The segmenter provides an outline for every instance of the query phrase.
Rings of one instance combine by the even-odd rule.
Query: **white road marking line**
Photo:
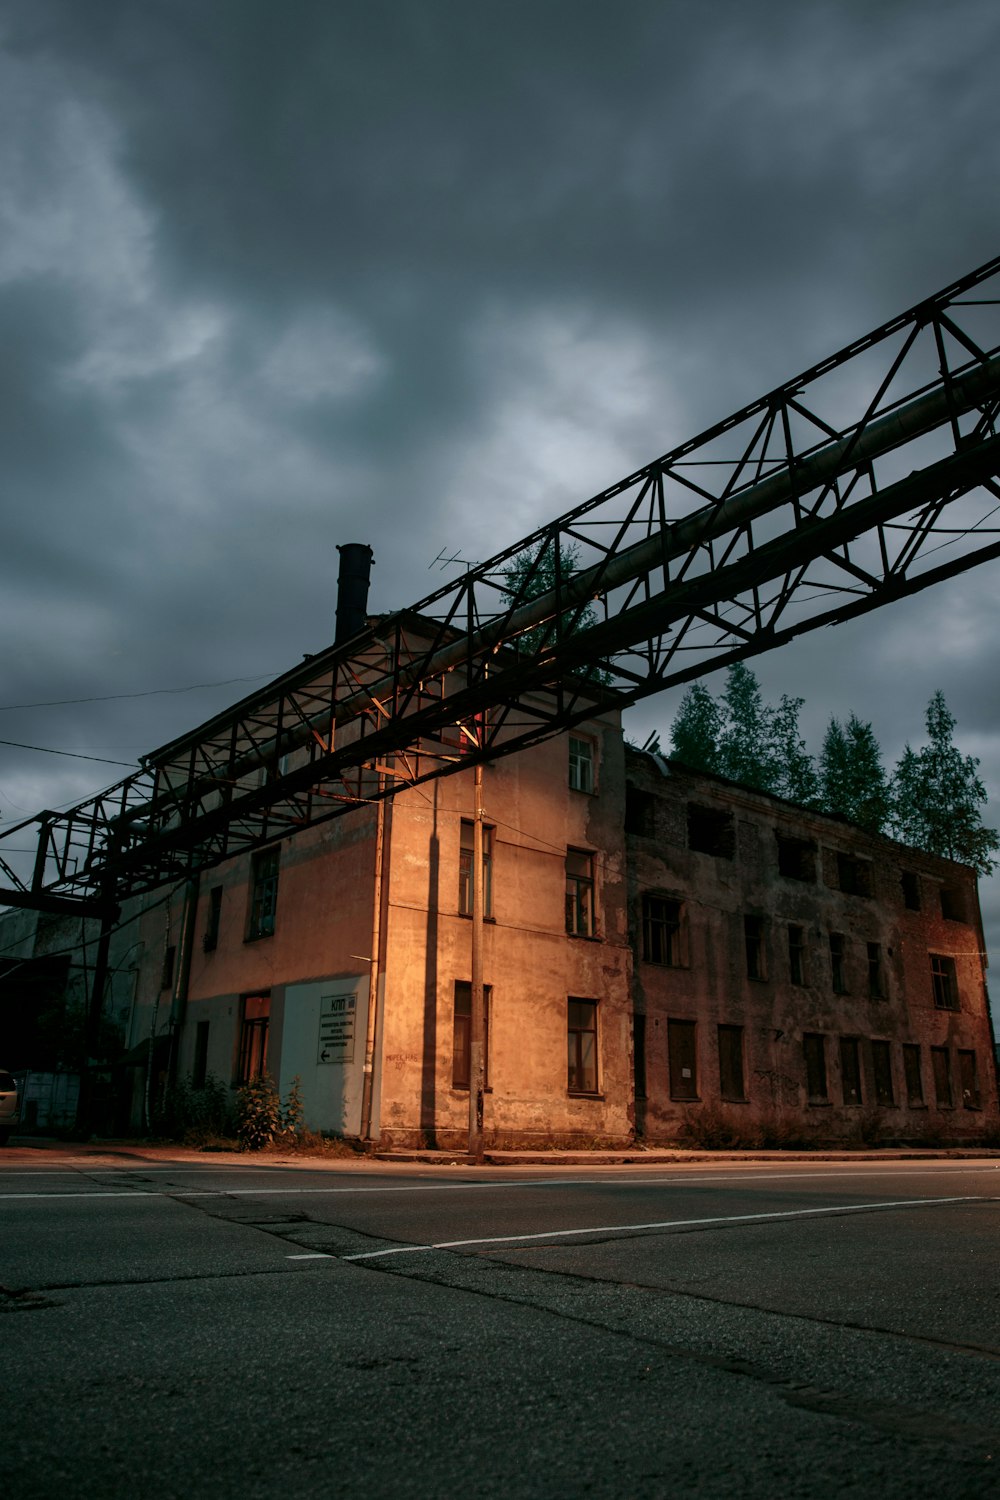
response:
[[[340,1257],[346,1261],[352,1261],[437,1250],[485,1245],[510,1244],[596,1234],[621,1234],[640,1231],[807,1217],[868,1211],[879,1209],[938,1205],[994,1200],[977,1195],[965,1197],[905,1200],[800,1210],[609,1226],[599,1226],[506,1236],[460,1240],[423,1245],[401,1246],[388,1249],[354,1254]]]
[[[336,1258],[331,1255],[324,1253],[304,1253],[302,1254],[292,1254],[285,1257],[290,1260],[304,1260],[327,1259]]]

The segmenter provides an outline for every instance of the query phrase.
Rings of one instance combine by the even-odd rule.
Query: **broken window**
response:
[[[681,922],[682,906],[681,901],[645,892],[642,897],[642,957],[645,962],[674,967],[681,966]]]
[[[696,1022],[670,1019],[668,1023],[668,1057],[670,1090],[671,1098],[681,1100],[695,1100],[697,1096]]]
[[[961,922],[966,921],[965,905],[961,888],[954,885],[943,885],[940,889],[940,907],[942,917],[947,920]]]
[[[904,905],[907,909],[917,911],[921,909],[920,885],[919,876],[915,872],[903,871],[900,876]]]
[[[840,1055],[843,1104],[848,1105],[862,1105],[862,1095],[859,1044],[858,1039],[851,1037],[840,1037]]]
[[[975,1051],[970,1049],[958,1049],[959,1077],[963,1107],[969,1109],[978,1109],[981,1105],[977,1073],[976,1056]]]
[[[571,848],[567,850],[565,865],[566,870],[565,919],[566,933],[589,938],[594,935],[594,892],[593,857],[591,853]]]
[[[953,1104],[950,1070],[949,1048],[941,1046],[931,1047],[932,1070],[934,1079],[936,1101],[938,1108],[952,1108]]]
[[[754,980],[765,980],[767,975],[765,944],[765,923],[763,917],[748,914],[744,919],[744,940],[747,978]]]
[[[719,1024],[718,1029],[718,1042],[721,1098],[728,1100],[741,1101],[746,1098],[745,1090],[743,1056],[743,1034],[744,1030],[743,1026]]]
[[[688,803],[688,847],[692,850],[727,859],[733,859],[735,850],[734,818],[731,813],[694,803]]]
[[[921,1049],[919,1044],[902,1044],[904,1075],[908,1106],[921,1106],[924,1101],[921,1059]]]
[[[846,941],[843,934],[834,932],[829,935],[832,986],[834,993],[841,994],[847,993],[846,972]]]
[[[813,884],[816,879],[816,846],[815,841],[783,835],[777,832],[776,837],[778,849],[778,871],[783,877]]]
[[[627,784],[625,795],[625,833],[644,837],[653,837],[655,832],[655,799],[652,793]]]
[[[872,861],[839,851],[836,855],[838,889],[844,893],[864,897],[872,897],[873,891]]]
[[[931,953],[930,960],[933,993],[935,1008],[953,1010],[959,1010],[955,962],[952,957]]]
[[[803,1036],[803,1050],[806,1072],[806,1083],[808,1102],[813,1103],[824,1103],[828,1101],[828,1092],[825,1045],[825,1035],[806,1032]]]
[[[803,927],[799,925],[790,924],[788,928],[788,955],[790,980],[793,985],[802,986],[806,984],[806,958],[805,935]]]
[[[568,1002],[568,1092],[593,1094],[597,1092],[597,1002],[590,1000],[570,998]]]
[[[221,917],[222,889],[221,885],[210,888],[208,895],[209,899],[205,931],[203,937],[203,950],[207,953],[217,948]]]
[[[890,1108],[894,1103],[894,1095],[891,1062],[891,1046],[887,1040],[872,1040],[871,1046],[876,1104]]]

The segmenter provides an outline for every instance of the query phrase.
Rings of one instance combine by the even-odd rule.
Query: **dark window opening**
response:
[[[808,1101],[812,1103],[819,1103],[828,1101],[825,1037],[821,1034],[805,1033],[803,1037],[803,1050],[806,1072],[806,1084]]]
[[[670,1090],[671,1098],[679,1100],[697,1100],[696,1023],[692,1021],[668,1020],[668,1055]]]
[[[254,995],[243,998],[242,1007],[239,1057],[236,1083],[243,1085],[266,1075],[270,1005],[270,995]]]
[[[206,1083],[209,1034],[209,1021],[201,1021],[196,1024],[194,1056],[192,1071],[192,1086],[196,1089],[202,1089]]]
[[[971,1049],[958,1049],[959,1077],[963,1107],[967,1109],[979,1109],[981,1104],[977,1072],[976,1052]]]
[[[203,951],[208,952],[217,949],[221,920],[222,886],[211,887],[208,893],[209,898],[205,931],[203,937]]]
[[[160,989],[165,990],[170,989],[173,983],[176,957],[176,946],[170,946],[165,949],[161,968]]]
[[[790,981],[793,985],[802,986],[806,984],[806,953],[804,928],[798,925],[788,925],[788,953]]]
[[[475,827],[472,821],[462,819],[460,833],[459,880],[459,898],[458,907],[460,915],[469,916],[473,915],[473,868]],[[485,918],[493,918],[492,899],[493,828],[484,824],[482,831],[483,914]]]
[[[921,1049],[919,1044],[904,1044],[902,1049],[907,1102],[911,1106],[921,1106],[924,1101],[921,1060]]]
[[[780,834],[776,834],[778,850],[778,871],[783,877],[813,884],[816,879],[816,843],[812,841]]]
[[[838,994],[847,994],[846,971],[846,943],[844,935],[839,933],[830,933],[829,938],[831,969],[831,978],[833,991]]]
[[[627,784],[625,795],[625,833],[644,837],[653,837],[655,833],[655,799],[652,793]]]
[[[873,893],[873,877],[871,861],[838,851],[836,857],[838,887],[842,893],[863,897],[871,897]]]
[[[868,988],[869,998],[879,1000],[886,997],[881,945],[870,941],[867,945]]]
[[[871,1045],[876,1105],[887,1107],[894,1106],[894,1096],[891,1061],[891,1044],[884,1040],[872,1040]]]
[[[904,871],[900,875],[904,905],[907,909],[917,911],[921,910],[920,882],[917,873]]]
[[[594,936],[594,892],[593,857],[589,852],[568,848],[565,863],[566,882],[565,905],[565,922],[566,932],[571,935],[590,937]]]
[[[957,922],[966,922],[965,905],[961,888],[956,886],[943,885],[940,889],[940,902],[941,914],[944,919]]]
[[[636,1099],[645,1099],[647,1095],[646,1034],[646,1015],[641,1013],[636,1013],[633,1018],[633,1048],[634,1090]]]
[[[278,845],[255,854],[252,865],[251,900],[247,934],[248,940],[273,935],[275,926],[280,850]]]
[[[735,850],[735,835],[733,814],[693,803],[688,803],[688,846],[691,850],[727,859],[733,859]]]
[[[857,1038],[844,1037],[840,1038],[840,1054],[843,1103],[847,1105],[862,1105],[862,1095],[859,1046]]]
[[[744,1076],[743,1051],[743,1026],[720,1024],[718,1028],[718,1042],[721,1097],[726,1100],[741,1101],[746,1099]]]
[[[953,958],[945,955],[931,954],[930,961],[933,993],[935,1008],[953,1010],[959,1009],[955,962]]]
[[[471,1054],[472,987],[470,982],[456,981],[454,988],[453,1053],[452,1084],[454,1088],[467,1090],[470,1086]],[[491,1001],[491,986],[484,986],[484,1024],[483,1049],[484,1086],[489,1087],[489,1036]]]
[[[939,1108],[953,1108],[953,1102],[950,1071],[949,1051],[947,1047],[931,1047],[932,1070],[934,1079],[936,1103]]]
[[[681,966],[681,903],[677,900],[645,892],[642,897],[642,957],[645,962],[672,967]]]
[[[597,1052],[597,1005],[595,1001],[570,998],[568,1002],[568,1075],[567,1086],[570,1093],[595,1094],[598,1087]]]
[[[744,919],[744,940],[747,978],[754,980],[766,980],[767,974],[765,944],[765,923],[762,917],[747,915]]]

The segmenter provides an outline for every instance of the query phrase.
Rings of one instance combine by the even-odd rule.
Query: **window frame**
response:
[[[592,736],[568,734],[568,789],[587,795],[597,795],[597,767],[596,742]]]
[[[825,1033],[805,1032],[802,1039],[803,1047],[803,1058],[806,1075],[806,1086],[807,1104],[826,1104],[830,1103],[829,1088],[829,1079],[826,1046],[827,1039]],[[817,1089],[812,1088],[814,1083],[818,1083],[822,1086]]]
[[[922,1044],[903,1042],[902,1046],[904,1081],[908,1108],[925,1107],[925,1096],[922,1069]]]
[[[954,1099],[949,1046],[930,1046],[932,1070],[935,1092],[935,1102],[938,1109],[954,1109]]]
[[[698,1090],[698,1021],[683,1018],[667,1018],[668,1075],[670,1098],[682,1102],[698,1101],[700,1097]],[[683,1074],[687,1067],[689,1075],[686,1079]]]
[[[459,917],[472,918],[472,886],[475,820],[462,818],[460,822],[458,906]],[[484,920],[494,920],[493,902],[494,825],[483,822],[483,910]]]
[[[845,934],[837,931],[832,931],[828,934],[831,969],[831,988],[836,995],[845,995],[850,993],[847,983],[846,964],[847,943]]]
[[[875,1095],[875,1102],[878,1107],[889,1108],[895,1107],[895,1092],[892,1066],[891,1043],[885,1039],[872,1039],[870,1043],[872,1060],[872,1072]]]
[[[281,845],[276,843],[256,852],[252,857],[248,908],[245,941],[257,941],[274,935],[276,924]]]
[[[766,982],[768,978],[767,947],[767,919],[759,914],[751,913],[743,913],[743,933],[745,968],[746,979],[755,982]]]
[[[600,1092],[599,1001],[588,997],[568,996],[566,1016],[567,1060],[567,1093],[574,1096],[587,1097],[598,1097]],[[592,1038],[592,1045],[588,1048],[585,1038]]]
[[[579,938],[593,939],[596,935],[595,870],[594,852],[570,846],[566,849],[565,864],[565,930],[567,935]],[[585,862],[585,870],[571,871],[570,865],[574,857]]]
[[[668,968],[684,968],[682,933],[684,913],[684,903],[680,899],[658,891],[643,891],[641,895],[641,956],[642,962]],[[673,907],[675,915],[672,920],[668,914],[657,916],[652,909],[654,903],[666,908]],[[656,956],[657,949],[661,956]]]
[[[954,957],[933,952],[928,955],[930,961],[932,995],[935,1009],[956,1012],[961,1009],[957,980],[957,971]]]
[[[267,1069],[271,1005],[270,991],[253,991],[242,995],[240,1003],[240,1022],[235,1080],[235,1086],[242,1087],[256,1080],[267,1076]],[[264,1007],[259,1013],[249,1018],[247,1013],[249,1006],[259,1006]]]

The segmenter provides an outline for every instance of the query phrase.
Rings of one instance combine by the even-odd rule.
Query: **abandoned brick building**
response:
[[[996,1127],[998,1103],[977,891],[973,872],[775,798],[631,749],[611,713],[484,770],[484,978],[487,996],[485,1139],[494,1144],[667,1142],[723,1120],[745,1137],[757,1130],[818,1139],[974,1139]],[[141,917],[137,1001],[129,1044],[176,1027],[176,1067],[198,1085],[209,1073],[234,1085],[266,1070],[284,1095],[299,1077],[309,1126],[396,1146],[462,1146],[468,1121],[472,826],[472,770],[403,792],[380,810],[372,805],[207,873],[187,915],[195,937],[183,983],[174,963],[184,915],[179,897]]]

